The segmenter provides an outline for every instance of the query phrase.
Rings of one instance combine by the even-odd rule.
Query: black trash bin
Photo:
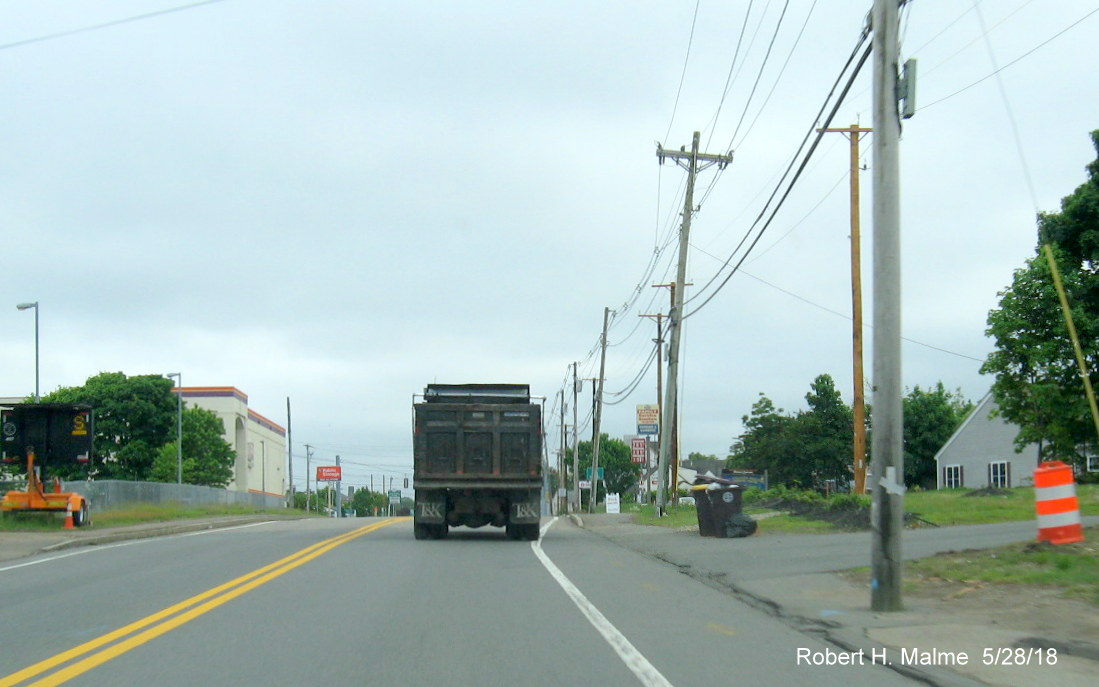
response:
[[[700,536],[706,536],[710,537],[717,536],[713,510],[707,490],[708,484],[702,484],[691,487],[691,494],[694,498]]]
[[[753,518],[743,513],[743,489],[729,480],[712,477],[700,477],[696,481],[703,482],[692,487],[692,493],[695,497],[698,514],[700,536],[713,536],[721,538],[750,536],[755,533],[757,525]]]

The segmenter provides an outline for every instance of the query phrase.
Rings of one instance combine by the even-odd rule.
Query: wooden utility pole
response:
[[[871,132],[872,128],[862,128],[856,123],[847,128],[830,128],[817,131],[844,133],[850,142],[850,173],[851,277],[853,324],[853,374],[854,378],[853,415],[853,470],[856,493],[863,494],[866,490],[866,438],[863,361],[863,329],[862,306],[859,171],[859,148],[860,134]]]
[[[874,382],[871,487],[873,506],[871,511],[872,539],[871,610],[876,611],[902,611],[902,580],[903,564],[901,548],[904,502],[904,480],[901,333],[901,278],[899,145],[900,117],[898,106],[898,0],[874,0],[871,16],[873,61],[873,250],[873,323],[873,378]],[[914,104],[910,82],[906,88],[906,111]]]
[[[678,411],[678,399],[676,398],[675,404],[672,409],[672,415],[671,424],[667,426],[667,430],[670,434],[670,451],[667,469],[669,480],[666,484],[674,500],[677,493],[677,479],[680,462],[678,427],[679,416]],[[677,290],[675,282],[665,284],[653,284],[653,288],[669,288],[670,300],[670,308],[675,307]],[[693,282],[687,282],[684,286],[694,286]],[[661,433],[665,428],[661,426]],[[658,367],[658,376],[661,371]]]
[[[565,474],[566,446],[565,399],[564,389],[560,391],[561,397],[560,427],[561,441],[558,464],[558,478],[556,488],[558,491],[558,496],[554,501],[556,514],[561,515],[566,511],[565,496],[560,495],[560,490],[565,487]]]
[[[657,324],[657,338],[653,340],[657,348],[656,356],[657,372],[657,394],[658,404],[661,402],[663,394],[663,363],[662,359],[663,355],[664,334],[663,329],[663,318],[666,316],[660,313],[657,314],[643,314],[639,317],[654,318]],[[646,444],[646,462],[645,467],[646,471],[650,467],[649,462],[648,441]],[[659,445],[660,437],[665,428],[658,424],[657,443]],[[648,477],[645,478],[645,492],[647,495],[649,487],[648,482]],[[675,463],[676,470],[678,466],[678,460]]]
[[[693,135],[690,153],[683,148],[678,151],[666,151],[658,143],[657,156],[661,164],[667,159],[671,159],[688,171],[688,177],[679,240],[679,257],[675,284],[685,285],[691,219],[694,211],[694,190],[697,173],[715,164],[723,169],[732,159],[732,152],[722,155],[699,153],[700,133],[696,131]],[[663,422],[670,426],[676,409],[677,397],[679,351],[683,314],[684,288],[678,288],[669,315],[668,377],[664,406],[662,410]],[[663,515],[667,501],[665,481],[669,463],[671,432],[662,432],[660,444],[660,468],[657,511]]]
[[[577,378],[577,370],[578,362],[572,363],[573,377],[573,439],[572,443],[573,449],[573,483],[574,493],[573,512],[579,512],[581,503],[579,484],[578,436],[578,396],[580,389],[580,382]]]
[[[589,512],[594,513],[597,500],[600,448],[601,415],[603,400],[603,387],[604,383],[608,325],[609,321],[610,307],[605,307],[604,311],[602,335],[600,340],[601,350],[600,372],[596,384],[596,397],[594,411],[594,427],[592,469],[592,485]]]

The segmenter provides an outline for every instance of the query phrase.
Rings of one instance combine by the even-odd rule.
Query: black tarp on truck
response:
[[[538,540],[542,479],[542,440],[541,407],[531,402],[528,384],[430,384],[424,389],[423,402],[414,404],[414,482],[415,496],[414,531],[417,539],[443,538],[451,526],[481,527],[487,525],[506,528],[508,538]]]

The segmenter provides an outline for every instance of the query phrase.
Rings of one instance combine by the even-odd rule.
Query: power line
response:
[[[797,152],[776,187],[753,223],[721,267],[707,283],[692,297],[691,301],[702,296],[728,266],[763,219],[797,160],[797,156],[812,136],[829,101],[858,54],[859,49],[867,40],[869,32],[864,30],[815,119],[802,141]],[[804,170],[823,136],[823,132],[818,132],[810,148],[769,216],[737,264],[709,296],[697,307],[683,318],[690,317],[708,304],[722,289],[751,252],[772,222]],[[823,128],[828,127],[845,98],[861,69],[871,54],[872,46],[867,45],[861,57],[851,72],[847,82],[826,119]]]
[[[1095,8],[1079,19],[1030,50],[984,77],[944,97],[920,107],[917,111],[921,111],[931,107],[960,94],[995,76],[1006,69],[1014,65],[1043,47],[1092,16],[1097,12],[1099,12],[1099,8]]]
[[[684,59],[684,63],[672,113],[669,123],[668,130],[664,138],[664,142],[666,143],[674,123],[684,83],[695,31],[699,8],[700,4],[700,0],[696,0],[686,54]]]
[[[151,12],[80,28],[45,35],[5,44],[0,44],[0,50],[21,47],[28,45],[90,32],[125,24],[183,11],[220,2],[224,0],[202,0],[202,1]]]

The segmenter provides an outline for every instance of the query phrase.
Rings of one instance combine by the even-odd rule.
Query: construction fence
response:
[[[90,500],[93,512],[103,512],[122,508],[135,504],[203,504],[244,505],[258,508],[275,509],[287,507],[285,497],[271,494],[235,491],[218,488],[183,484],[121,481],[117,480],[74,481],[65,481],[63,488],[67,491],[78,492]],[[0,490],[25,489],[25,482],[0,482]]]

